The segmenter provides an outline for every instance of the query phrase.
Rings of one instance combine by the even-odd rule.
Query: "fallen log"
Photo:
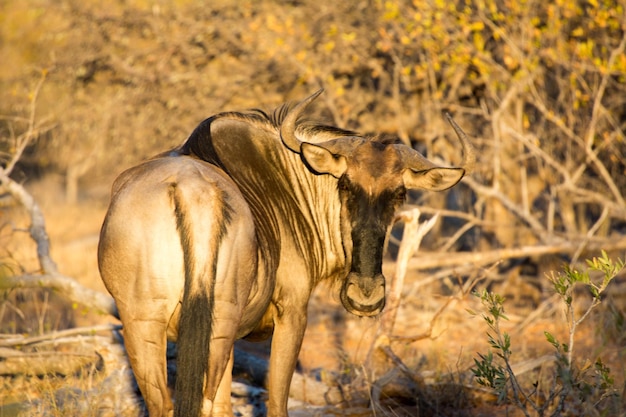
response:
[[[85,370],[100,370],[103,365],[103,359],[98,350],[103,349],[109,349],[110,342],[105,338],[94,336],[96,332],[117,330],[121,326],[109,325],[98,325],[89,327],[67,329],[36,336],[8,335],[0,335],[0,375],[18,375],[35,376],[56,375],[65,376],[76,375]]]
[[[115,303],[113,299],[110,295],[83,286],[76,280],[58,273],[53,273],[49,274],[29,274],[14,276],[3,277],[0,281],[0,291],[13,289],[36,288],[49,288],[56,291],[73,303],[84,306],[100,314],[107,314],[117,318],[119,317]]]
[[[411,270],[421,270],[469,265],[474,266],[479,266],[489,264],[505,259],[520,258],[556,254],[562,254],[573,253],[579,249],[579,242],[562,241],[553,245],[546,245],[526,246],[511,248],[507,248],[478,252],[457,252],[453,253],[427,252],[422,251],[416,256],[409,260],[408,267]],[[588,252],[599,252],[602,250],[609,251],[626,249],[626,238],[615,238],[617,239],[595,240],[589,241],[584,249]]]
[[[56,375],[63,376],[76,375],[85,369],[101,367],[101,357],[94,351],[86,351],[82,352],[78,351],[69,352],[49,351],[20,352],[11,348],[9,353],[6,348],[0,352],[1,361],[0,362],[0,375],[18,375],[35,376]]]
[[[294,399],[301,402],[314,405],[335,405],[345,401],[344,397],[340,389],[336,386],[330,386],[323,382],[299,373],[294,373],[292,380],[290,391],[290,398]],[[268,361],[255,355],[236,348],[233,373],[234,376],[242,376],[249,380],[255,385],[267,388],[267,377],[269,369]]]
[[[121,330],[122,326],[120,325],[104,324],[85,327],[73,328],[51,332],[36,336],[30,336],[11,334],[0,334],[0,348],[24,346],[46,342],[50,341],[54,342],[71,336],[82,335],[92,335],[98,332],[105,331],[116,331]],[[0,349],[0,357],[2,357],[3,350]]]

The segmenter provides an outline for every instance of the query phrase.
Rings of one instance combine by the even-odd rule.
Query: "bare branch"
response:
[[[29,228],[30,235],[37,245],[37,254],[41,271],[45,274],[55,275],[58,274],[57,266],[50,256],[50,247],[49,238],[46,229],[44,216],[39,206],[31,195],[25,189],[25,188],[10,178],[5,171],[0,171],[0,183],[4,186],[17,202],[18,202],[28,211],[31,221]]]
[[[105,331],[114,331],[119,330],[123,327],[121,325],[104,324],[98,325],[67,329],[59,331],[55,331],[38,336],[27,336],[11,334],[5,335],[0,335],[0,348],[22,346],[37,344],[48,341],[54,341],[76,335],[92,335],[98,332]],[[0,353],[0,357],[2,357],[2,353]]]
[[[563,165],[553,158],[545,151],[536,145],[540,141],[533,134],[527,133],[521,133],[516,129],[507,124],[504,124],[504,128],[507,134],[510,134],[513,138],[518,140],[536,156],[553,168],[557,170],[563,177],[567,181],[571,179],[571,174]]]
[[[420,223],[419,219],[421,214],[419,209],[415,208],[414,209],[400,213],[398,217],[404,222],[404,232],[397,258],[396,267],[396,271],[390,280],[389,286],[390,288],[387,306],[380,323],[380,330],[385,334],[389,334],[392,332],[400,302],[403,287],[406,275],[408,262],[418,250],[424,236],[433,228],[439,217],[437,214],[428,220]]]
[[[47,274],[54,274],[58,273],[56,265],[49,255],[49,239],[46,230],[44,217],[40,208],[33,198],[21,185],[10,178],[9,175],[20,158],[25,149],[35,136],[35,132],[36,104],[39,93],[47,75],[47,71],[44,70],[35,88],[30,96],[30,112],[28,120],[28,128],[26,132],[18,138],[15,148],[15,152],[5,167],[0,169],[0,185],[3,185],[16,201],[20,203],[29,213],[31,220],[31,224],[29,229],[31,237],[37,243],[37,255],[39,260],[41,271]]]
[[[119,317],[115,303],[112,297],[105,293],[87,288],[78,283],[75,279],[57,273],[52,274],[34,275],[26,275],[10,277],[4,277],[0,282],[0,290],[19,288],[50,288],[57,291],[74,303],[90,308],[97,312],[111,315],[115,317]]]
[[[490,251],[478,252],[459,252],[452,254],[448,253],[428,252],[420,252],[419,256],[410,260],[408,267],[411,270],[422,270],[446,267],[457,267],[467,265],[478,266],[492,263],[503,259],[522,258],[545,255],[564,253],[573,253],[578,247],[579,241],[575,239],[567,239],[556,244],[548,245],[526,246],[504,249],[498,249]],[[585,250],[592,252],[603,249],[607,251],[626,249],[626,238],[621,238],[608,241],[606,239],[596,240],[589,240]]]
[[[587,157],[584,163],[580,165],[572,175],[565,177],[571,180],[567,183],[576,183],[586,168],[589,162],[592,162],[595,167],[602,178],[611,191],[619,207],[625,207],[626,203],[619,189],[613,180],[610,174],[604,165],[599,159],[597,155],[597,150],[595,151],[579,136],[564,124],[562,120],[551,111],[547,107],[543,102],[533,83],[528,83],[529,89],[533,97],[533,104],[542,114],[545,118],[556,126],[579,146],[585,153]]]
[[[479,195],[483,197],[492,197],[496,199],[511,212],[530,227],[533,233],[543,242],[550,242],[553,238],[547,231],[539,221],[526,212],[512,201],[495,187],[488,187],[479,183],[470,177],[466,177],[462,180]]]
[[[16,164],[21,157],[25,149],[36,135],[36,128],[35,123],[36,119],[36,105],[38,96],[45,80],[47,76],[47,70],[42,70],[40,79],[29,97],[30,101],[30,110],[28,120],[28,127],[26,132],[18,137],[16,140],[15,152],[4,168],[0,168],[0,173],[7,176],[11,173]]]
[[[102,359],[95,351],[87,352],[22,352],[14,350],[11,354],[0,355],[3,359],[0,363],[0,375],[72,375],[89,366],[92,366]]]
[[[596,128],[599,118],[600,109],[603,109],[602,103],[608,82],[608,81],[612,74],[610,70],[613,66],[617,58],[623,56],[626,45],[626,31],[623,31],[621,42],[611,53],[607,63],[607,69],[604,73],[594,99],[591,118],[587,131],[586,144],[586,149],[591,150],[593,145],[594,140],[596,133]]]
[[[74,303],[80,304],[93,309],[98,312],[112,315],[117,317],[117,309],[112,298],[106,294],[83,287],[75,280],[59,273],[57,266],[50,254],[50,243],[43,212],[31,194],[20,184],[9,177],[10,173],[22,154],[24,150],[34,137],[35,131],[36,103],[38,95],[45,80],[47,72],[43,70],[41,77],[30,97],[31,101],[27,132],[20,137],[15,152],[5,168],[0,168],[0,183],[16,201],[25,208],[29,215],[31,222],[29,229],[30,236],[36,244],[37,255],[42,275],[28,275],[5,277],[0,281],[0,290],[16,288],[51,288],[57,290]]]
[[[575,263],[576,262],[592,236],[596,233],[605,221],[608,219],[609,209],[605,206],[600,216],[593,226],[590,228],[585,237],[579,245],[576,251],[572,257],[571,263]]]

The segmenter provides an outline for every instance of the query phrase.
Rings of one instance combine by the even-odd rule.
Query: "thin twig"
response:
[[[539,221],[529,214],[524,212],[524,210],[512,201],[496,187],[489,187],[479,183],[470,177],[465,177],[463,181],[478,194],[484,197],[492,197],[496,199],[511,212],[530,227],[532,232],[544,243],[548,243],[552,241],[553,237],[549,235],[544,227]]]
[[[621,42],[611,53],[607,63],[607,68],[603,75],[594,99],[591,117],[587,131],[586,140],[586,149],[591,150],[593,146],[594,139],[596,134],[596,128],[599,118],[600,109],[603,108],[602,101],[609,80],[613,75],[610,70],[617,58],[623,56],[626,45],[626,31],[623,30]]]
[[[14,153],[4,168],[0,168],[0,173],[8,177],[21,157],[25,149],[30,143],[35,136],[36,106],[39,94],[47,75],[47,70],[43,70],[41,73],[41,77],[29,97],[30,101],[30,110],[28,119],[28,127],[26,132],[18,137]]]
[[[529,89],[533,98],[533,104],[542,114],[545,118],[556,126],[579,146],[586,153],[586,159],[584,163],[580,164],[576,171],[569,176],[569,180],[566,184],[575,183],[579,180],[586,168],[589,161],[591,161],[604,181],[611,191],[619,207],[625,207],[626,203],[619,189],[613,180],[610,174],[604,165],[599,159],[597,155],[597,150],[595,151],[587,146],[586,142],[572,130],[566,126],[561,119],[557,117],[554,113],[547,108],[533,83],[528,83]]]
[[[0,334],[0,347],[12,347],[23,346],[41,343],[41,342],[60,339],[76,335],[92,335],[98,332],[107,331],[116,331],[121,329],[122,325],[106,324],[96,325],[55,331],[37,336],[24,336],[12,334],[4,335]]]
[[[591,238],[599,229],[602,225],[608,218],[609,211],[608,207],[605,206],[600,216],[593,226],[589,229],[584,238],[578,247],[572,258],[570,262],[572,263],[576,263],[579,257],[588,243]]]
[[[0,168],[0,184],[4,186],[13,197],[17,201],[29,212],[31,220],[31,224],[29,229],[31,237],[35,242],[37,246],[37,253],[41,269],[41,271],[47,274],[54,274],[58,273],[57,266],[50,256],[49,251],[49,239],[46,230],[44,216],[39,206],[31,195],[26,191],[24,187],[12,179],[9,176],[16,163],[21,157],[24,150],[34,137],[36,114],[36,104],[39,93],[46,78],[47,73],[44,69],[38,82],[30,96],[30,112],[28,120],[28,128],[26,133],[20,137],[12,157],[4,168]]]

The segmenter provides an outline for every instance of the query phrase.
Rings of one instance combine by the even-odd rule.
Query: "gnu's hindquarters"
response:
[[[214,403],[216,408],[230,409],[230,378],[226,381],[228,388],[216,398],[219,383],[228,365],[234,340],[242,326],[252,326],[242,318],[256,274],[257,252],[252,216],[237,188],[217,167],[195,159],[179,156],[152,160],[124,172],[115,182],[110,206],[102,228],[98,256],[100,272],[105,285],[116,301],[124,329],[125,342],[131,365],[151,416],[171,416],[173,407],[167,387],[165,349],[167,338],[178,341],[178,362],[176,415],[197,416],[204,405],[206,413]],[[206,390],[203,389],[205,374],[207,378]]]

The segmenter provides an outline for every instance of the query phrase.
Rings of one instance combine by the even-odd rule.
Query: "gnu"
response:
[[[300,115],[321,91],[293,106],[285,105],[270,115],[260,112],[218,114],[202,122],[182,146],[122,173],[113,184],[111,202],[101,231],[98,258],[102,279],[115,300],[123,324],[126,350],[150,416],[212,416],[232,415],[230,393],[234,341],[239,338],[260,339],[273,336],[270,350],[268,416],[286,416],[290,383],[306,327],[307,305],[313,288],[322,280],[341,281],[339,298],[347,311],[359,316],[375,316],[385,305],[385,279],[382,273],[383,244],[397,208],[404,202],[407,189],[444,190],[458,183],[474,160],[473,150],[461,128],[451,122],[463,146],[464,167],[438,167],[405,144],[375,137],[365,137],[337,128],[300,122]],[[178,353],[174,400],[170,399],[166,378],[166,340],[177,341]]]

